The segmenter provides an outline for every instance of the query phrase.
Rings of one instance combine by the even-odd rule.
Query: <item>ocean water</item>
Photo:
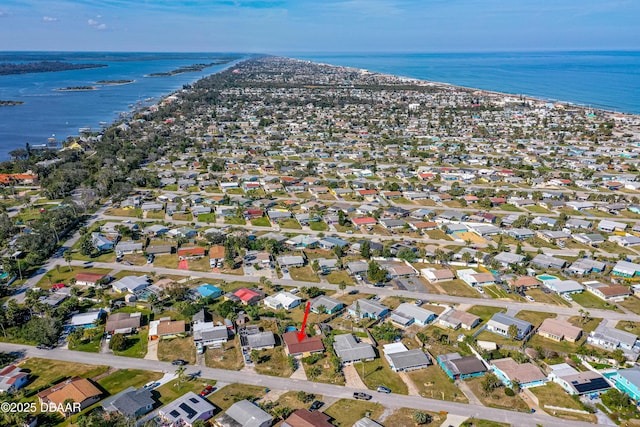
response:
[[[65,71],[0,76],[0,100],[23,101],[23,105],[9,106],[0,106],[0,160],[8,159],[10,150],[24,147],[27,142],[33,145],[44,144],[52,136],[61,142],[69,136],[78,135],[80,128],[89,127],[96,130],[101,128],[100,122],[110,123],[120,118],[121,113],[128,113],[134,108],[155,103],[163,96],[203,77],[225,69],[235,62],[213,66],[198,72],[191,72],[169,76],[145,77],[149,73],[168,72],[183,66],[214,62],[218,59],[231,57],[246,58],[245,54],[208,54],[77,53],[0,52],[0,62],[10,63],[46,60],[62,60],[75,63],[92,63],[107,64],[107,67]],[[134,83],[124,85],[100,86],[98,90],[88,91],[70,91],[60,92],[55,89],[77,86],[95,86],[95,82],[102,80],[135,80]]]
[[[111,53],[0,52],[0,62],[59,60],[81,63],[102,63],[108,67],[58,72],[0,76],[0,100],[24,101],[24,105],[0,107],[0,160],[6,160],[11,150],[30,144],[44,144],[51,135],[60,141],[79,133],[79,128],[99,129],[101,121],[110,123],[137,106],[150,104],[187,84],[231,66],[234,62],[207,68],[202,71],[163,77],[145,77],[148,73],[167,72],[182,66],[209,62],[232,55],[242,59],[251,56],[245,54]],[[610,110],[640,114],[640,52],[527,52],[523,53],[459,53],[345,54],[293,53],[287,56],[319,62],[367,69],[374,71],[475,88],[569,102]],[[132,84],[117,86],[103,86],[94,91],[60,92],[55,89],[73,86],[93,85],[98,80],[136,80]]]
[[[373,71],[493,91],[530,96],[557,101],[564,101],[603,109],[629,113],[640,114],[640,52],[628,51],[612,51],[586,52],[529,52],[507,53],[414,53],[392,54],[300,54],[289,55],[297,58],[337,65],[368,69]]]

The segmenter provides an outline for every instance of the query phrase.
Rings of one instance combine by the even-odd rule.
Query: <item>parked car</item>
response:
[[[535,302],[535,299],[532,297],[528,295],[524,297],[526,298],[526,299],[531,302]]]
[[[209,385],[208,385],[198,394],[203,397],[204,397],[212,393],[215,389],[213,386]]]
[[[40,349],[49,350],[53,349],[53,346],[51,346],[43,344],[39,344],[38,346],[37,344],[37,349]]]
[[[419,299],[415,301],[415,305],[420,306],[423,304],[423,301]]]
[[[377,388],[377,392],[386,393],[391,393],[391,389],[388,388],[384,386],[378,386]]]
[[[310,412],[312,412],[319,409],[320,408],[324,405],[324,402],[316,400],[311,405],[309,409]]]
[[[354,398],[360,400],[371,400],[372,398],[372,396],[368,394],[361,392],[354,392],[353,395]]]
[[[182,359],[176,359],[171,362],[173,364],[171,365],[183,366],[189,363]]]

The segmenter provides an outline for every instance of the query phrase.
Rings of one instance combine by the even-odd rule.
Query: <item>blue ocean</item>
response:
[[[23,105],[0,107],[0,160],[6,160],[10,150],[30,144],[43,144],[53,135],[59,142],[79,133],[79,128],[99,129],[104,122],[110,123],[137,107],[158,101],[163,96],[203,77],[229,67],[232,63],[210,67],[200,71],[160,77],[146,77],[149,73],[168,72],[177,68],[233,56],[240,58],[250,57],[242,54],[120,53],[82,53],[0,52],[0,62],[10,63],[46,60],[60,60],[78,63],[101,63],[108,67],[56,72],[0,76],[0,100],[23,101]],[[640,52],[604,52],[455,53],[349,54],[294,53],[287,56],[319,62],[367,69],[373,71],[513,94],[519,94],[640,115]],[[60,92],[55,89],[76,86],[90,86],[100,80],[136,80],[131,84],[116,86],[101,86],[96,91]]]

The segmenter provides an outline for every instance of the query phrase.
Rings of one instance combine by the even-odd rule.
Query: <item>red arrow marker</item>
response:
[[[301,329],[299,333],[298,331],[298,341],[301,342],[305,337],[306,339],[305,329],[309,312],[310,310],[310,302],[309,300],[306,304],[305,313],[303,319]]]

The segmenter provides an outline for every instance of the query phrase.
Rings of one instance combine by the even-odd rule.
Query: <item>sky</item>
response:
[[[325,52],[456,52],[575,50],[640,50],[640,29],[637,20],[640,15],[640,1],[636,0],[76,0],[1,0],[0,5],[0,50],[198,52],[249,52],[272,53]]]

